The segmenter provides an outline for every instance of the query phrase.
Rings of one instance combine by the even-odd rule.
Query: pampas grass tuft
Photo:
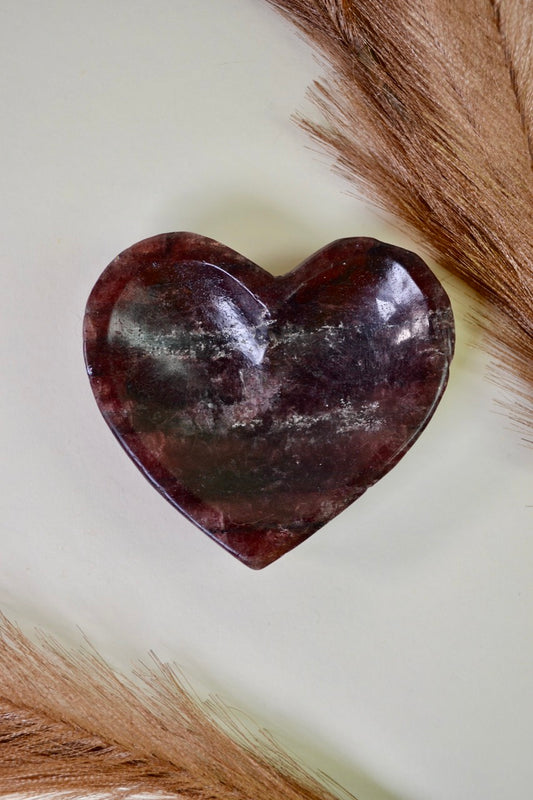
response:
[[[119,799],[140,792],[193,800],[333,800],[337,798],[278,748],[266,734],[259,738],[247,733],[219,703],[201,704],[187,691],[173,669],[153,658],[152,666],[140,669],[133,681],[115,672],[92,650],[70,652],[49,639],[42,638],[40,644],[34,644],[4,618],[0,616],[0,793],[39,797],[45,794],[65,798],[81,798],[98,791]]]

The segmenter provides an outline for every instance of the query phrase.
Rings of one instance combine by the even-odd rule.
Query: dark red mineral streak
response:
[[[103,272],[88,300],[84,328],[86,362],[94,395],[108,425],[134,462],[160,493],[208,535],[251,568],[264,567],[306,539],[357,498],[398,462],[428,423],[445,388],[454,344],[453,316],[445,291],[424,263],[413,253],[366,238],[342,239],[327,246],[287,275],[275,277],[220,243],[189,233],[170,233],[147,239],[122,252]]]

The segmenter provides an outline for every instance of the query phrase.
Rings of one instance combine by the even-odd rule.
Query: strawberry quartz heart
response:
[[[88,299],[84,327],[86,363],[96,401],[108,425],[140,470],[171,504],[242,562],[253,568],[262,568],[306,539],[350,504],[397,463],[425,428],[445,388],[454,344],[453,318],[447,294],[425,264],[413,253],[363,237],[334,241],[287,275],[275,277],[220,243],[191,233],[170,233],[147,239],[122,252],[104,271]]]

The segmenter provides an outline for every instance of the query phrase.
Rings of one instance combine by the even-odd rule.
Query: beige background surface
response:
[[[97,411],[83,368],[80,327],[87,294],[103,268],[121,250],[143,237],[169,230],[191,230],[217,238],[274,271],[287,270],[328,241],[344,235],[370,235],[404,245],[410,240],[349,194],[347,185],[329,171],[326,157],[313,152],[289,118],[296,109],[306,110],[305,88],[321,69],[305,46],[262,0],[90,0],[0,0],[1,196],[0,416],[2,449],[0,608],[29,629],[37,623],[72,644],[80,639],[78,625],[107,657],[123,668],[150,649],[180,664],[202,693],[214,691],[257,721],[314,768],[325,769],[362,800],[493,800],[531,797],[532,692],[533,452],[523,447],[492,400],[502,396],[484,378],[486,363],[464,321],[467,307],[462,291],[441,274],[456,309],[459,343],[448,391],[428,430],[397,468],[329,526],[291,554],[259,574],[247,570],[187,523],[150,488],[114,441]]]

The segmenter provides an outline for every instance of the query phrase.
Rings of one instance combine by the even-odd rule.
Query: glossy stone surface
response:
[[[369,239],[353,238],[333,242],[286,275],[276,278],[220,243],[190,233],[171,233],[144,240],[120,254],[101,275],[88,300],[84,328],[86,362],[91,385],[102,414],[129,456],[164,497],[237,558],[253,568],[264,567],[314,533],[393,467],[415,441],[431,417],[444,390],[454,346],[453,318],[447,295],[424,263],[410,252]]]

